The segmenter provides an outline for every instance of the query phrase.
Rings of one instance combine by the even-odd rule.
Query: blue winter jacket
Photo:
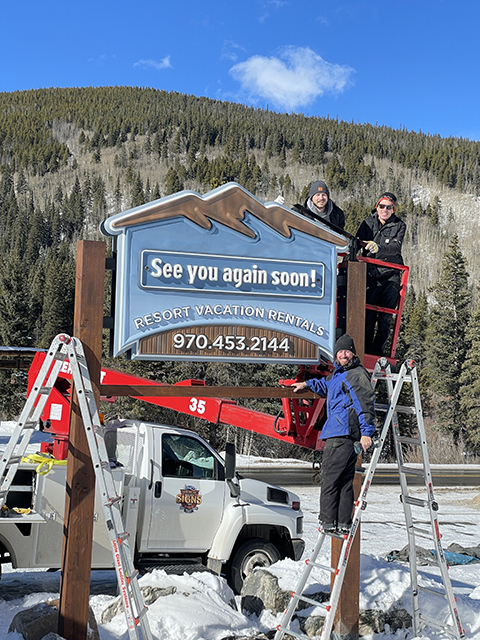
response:
[[[375,431],[375,425],[374,394],[369,375],[360,362],[359,358],[355,356],[346,367],[337,365],[332,373],[327,378],[311,379],[306,381],[308,388],[321,396],[326,396],[327,402],[327,418],[320,436],[323,440],[333,437],[344,436],[349,436],[357,442],[361,436],[372,436]]]

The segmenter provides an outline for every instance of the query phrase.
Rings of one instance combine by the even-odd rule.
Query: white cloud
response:
[[[226,59],[235,62],[238,58],[237,51],[245,52],[245,49],[235,42],[231,40],[225,40],[223,44],[221,55],[221,59]]]
[[[351,82],[350,78],[355,70],[347,66],[330,63],[324,60],[308,47],[296,47],[291,46],[283,48],[278,57],[253,56],[244,62],[234,65],[229,72],[253,97],[259,97],[270,102],[283,109],[296,111],[299,107],[308,105],[326,93],[335,94],[341,93]]]
[[[151,59],[142,59],[133,64],[134,67],[152,67],[158,70],[172,67],[170,60],[170,55],[166,55],[162,60],[158,61]]]

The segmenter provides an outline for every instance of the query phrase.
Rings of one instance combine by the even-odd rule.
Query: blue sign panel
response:
[[[337,253],[346,249],[345,237],[276,203],[263,204],[237,184],[231,183],[202,196],[187,190],[109,218],[102,229],[105,234],[117,237],[117,267],[114,336],[114,356],[128,350],[133,358],[141,359],[259,361],[317,362],[321,354],[331,358],[335,339],[335,321]]]

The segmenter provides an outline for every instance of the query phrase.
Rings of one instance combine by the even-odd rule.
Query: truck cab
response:
[[[130,547],[135,550],[134,564],[142,571],[160,567],[171,573],[207,569],[225,576],[235,592],[240,592],[245,576],[257,566],[268,566],[284,556],[298,561],[304,550],[302,535],[303,517],[298,496],[279,487],[239,476],[234,471],[234,455],[229,447],[224,458],[196,433],[182,428],[130,420],[117,420],[104,426],[104,438],[118,494],[123,497],[123,519],[130,538]],[[16,524],[7,517],[0,522],[0,562],[12,562],[13,567],[59,568],[61,559],[66,467],[56,467],[44,477],[35,474],[33,465],[23,464],[17,473],[22,475],[23,492],[11,490],[8,507],[22,494],[25,507],[25,484],[31,483],[32,508],[39,518],[29,524]],[[92,568],[113,568],[112,555],[99,501],[96,497]]]

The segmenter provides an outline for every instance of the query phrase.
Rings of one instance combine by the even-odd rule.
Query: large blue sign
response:
[[[184,191],[111,217],[105,221],[102,232],[116,237],[117,265],[114,334],[114,355],[129,351],[132,358],[141,359],[256,361],[318,362],[321,353],[331,359],[335,340],[336,283],[337,253],[346,249],[345,237],[276,203],[262,203],[236,183],[229,183],[202,196],[190,191]]]

